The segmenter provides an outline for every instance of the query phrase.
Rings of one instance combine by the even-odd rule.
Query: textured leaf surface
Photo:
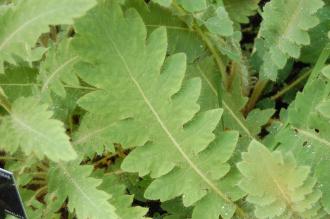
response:
[[[247,1],[235,0],[223,0],[224,5],[231,19],[236,22],[243,23],[247,23],[249,22],[249,18],[248,17],[253,15],[255,14],[258,7],[258,2],[259,4],[260,0],[251,0]]]
[[[54,193],[54,196],[59,204],[58,209],[64,201],[68,198],[68,206],[70,211],[75,213],[79,219],[101,219],[106,218],[115,219],[119,218],[115,212],[115,207],[109,203],[110,195],[104,191],[97,189],[103,181],[89,176],[93,170],[93,166],[79,166],[78,162],[75,161],[67,163],[58,163],[52,165],[49,171],[49,180],[48,185],[49,189],[49,193]]]
[[[260,36],[264,41],[264,46],[266,50],[263,55],[263,63],[261,67],[260,77],[267,79],[276,80],[278,71],[284,67],[288,59],[291,57],[298,59],[300,55],[301,47],[310,44],[310,37],[307,31],[315,26],[320,22],[315,14],[324,4],[321,0],[294,0],[290,1],[280,0],[273,0],[264,7],[264,11],[262,15],[263,19],[264,19],[261,25]]]
[[[210,32],[222,36],[231,36],[233,33],[233,23],[230,19],[227,12],[224,7],[218,7],[215,12],[215,16],[213,16],[207,19],[205,23],[205,25]]]
[[[79,54],[90,63],[89,65],[82,63],[79,69],[81,77],[92,85],[102,89],[88,94],[78,101],[81,106],[92,113],[101,115],[111,111],[117,119],[122,119],[122,123],[139,125],[140,130],[127,128],[126,132],[134,136],[143,137],[147,143],[133,150],[123,162],[122,169],[131,172],[138,172],[140,176],[149,174],[156,179],[147,190],[145,195],[152,199],[168,200],[183,195],[183,201],[186,206],[192,205],[203,198],[214,197],[214,201],[219,200],[231,209],[231,215],[235,210],[235,205],[220,189],[217,182],[231,169],[226,162],[230,157],[234,149],[237,139],[237,132],[225,133],[209,146],[214,139],[213,131],[216,127],[221,115],[221,110],[215,110],[198,113],[199,107],[196,102],[200,93],[200,79],[192,79],[182,85],[186,66],[186,60],[183,54],[172,55],[164,61],[167,48],[166,33],[164,27],[154,30],[146,41],[146,29],[141,19],[134,10],[127,10],[124,17],[118,6],[105,4],[93,10],[84,18],[79,21],[76,26],[78,37],[74,45]],[[184,181],[179,187],[165,183],[174,179]],[[209,157],[223,151],[227,151],[221,156]],[[98,63],[98,69],[93,68],[94,63]],[[109,26],[118,27],[117,29],[108,28]],[[93,41],[97,37],[101,41]],[[89,27],[94,27],[92,33]],[[91,43],[86,48],[87,42]],[[220,208],[218,214],[222,213]],[[166,189],[162,187],[166,184]],[[149,159],[145,159],[146,155]]]
[[[15,101],[12,107],[10,116],[6,116],[1,118],[2,121],[0,126],[0,130],[4,130],[3,138],[1,138],[1,145],[5,145],[8,150],[12,152],[16,151],[18,146],[28,155],[34,154],[40,159],[46,156],[53,161],[66,160],[71,160],[76,157],[76,153],[73,149],[69,141],[69,137],[65,133],[62,122],[51,118],[53,113],[47,109],[49,107],[44,104],[40,104],[39,101],[32,97],[26,98],[21,97]]]
[[[207,5],[207,1],[205,0],[192,1],[190,0],[177,0],[177,1],[183,8],[189,12],[194,12],[201,11],[205,9],[206,9]]]
[[[169,9],[163,8],[155,4],[148,4],[148,6],[145,2],[138,0],[131,0],[126,2],[126,7],[134,7],[139,13],[148,29],[148,33],[153,32],[151,31],[162,26],[166,27],[167,31],[168,41],[168,53],[173,54],[183,52],[186,54],[188,63],[192,63],[197,58],[201,56],[205,51],[205,47],[203,42],[194,30],[189,28],[185,23],[175,16],[173,14]]]
[[[36,92],[33,91],[37,91],[37,87],[35,83],[37,75],[37,71],[38,70],[27,67],[22,66],[18,67],[12,66],[8,68],[7,68],[5,72],[5,74],[0,74],[0,85],[3,89],[5,94],[8,98],[9,101],[13,101],[20,97],[26,97],[30,96]]]
[[[118,218],[125,219],[136,219],[147,218],[143,216],[147,213],[148,209],[140,207],[133,207],[131,206],[133,201],[133,196],[131,195],[126,194],[126,188],[116,177],[112,175],[108,176],[105,176],[101,185],[100,188],[110,194],[111,194],[112,197],[109,202],[114,206],[116,207],[116,212],[118,216]]]
[[[45,61],[41,63],[39,78],[38,78],[41,83],[41,94],[50,91],[50,90],[54,92],[58,95],[63,97],[66,94],[64,86],[64,83],[70,85],[76,86],[80,84],[72,69],[74,64],[78,61],[79,58],[74,52],[71,48],[71,39],[64,39],[59,44],[54,46],[47,54]]]
[[[326,45],[329,39],[328,37],[328,33],[330,29],[330,1],[326,0],[328,1],[323,1],[327,4],[326,5],[318,11],[316,15],[320,21],[320,24],[310,30],[310,35],[311,41],[310,45],[307,46],[302,49],[301,57],[298,59],[300,60],[307,63],[315,63],[319,55],[323,49]]]
[[[302,93],[298,93],[294,102],[289,106],[287,118],[283,118],[285,125],[276,133],[276,143],[280,143],[279,147],[283,150],[292,152],[295,156],[298,162],[304,165],[310,165],[317,178],[322,194],[322,203],[327,211],[330,212],[330,194],[329,187],[330,177],[328,173],[330,154],[329,122],[327,110],[323,108],[329,101],[330,88],[326,81],[322,78],[315,81],[305,88]]]
[[[58,0],[51,0],[47,1],[41,0],[23,0],[25,1],[20,1],[12,8],[6,11],[4,15],[0,17],[0,26],[2,27],[0,31],[0,66],[2,66],[4,61],[11,62],[15,62],[12,57],[12,53],[25,59],[24,54],[33,47],[41,33],[47,32],[49,28],[48,25],[63,24],[73,24],[73,18],[82,16],[86,11],[95,5],[95,0],[80,0],[76,1]]]
[[[248,152],[242,154],[242,162],[238,163],[238,168],[244,177],[238,186],[248,193],[247,201],[255,205],[255,214],[257,218],[316,218],[320,207],[317,203],[321,196],[321,192],[317,189],[312,188],[316,185],[316,178],[309,177],[310,171],[310,167],[306,166],[298,166],[292,154],[284,155],[279,151],[271,152],[264,146],[260,143],[256,141],[252,141],[248,148]]]

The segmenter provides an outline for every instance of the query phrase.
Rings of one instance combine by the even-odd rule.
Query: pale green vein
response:
[[[216,89],[211,82],[207,77],[203,71],[200,67],[198,63],[197,66],[197,68],[202,77],[207,83],[211,90],[213,92],[215,96],[218,96],[218,93]]]
[[[166,27],[168,29],[178,30],[190,32],[194,32],[196,31],[185,27],[176,26],[164,25],[150,24],[145,25],[148,27],[152,27],[156,28],[161,27]]]
[[[75,145],[81,144],[103,132],[112,127],[117,123],[112,123],[109,125],[98,129],[92,130],[94,131],[89,130],[89,133],[78,139],[73,142],[72,144]]]
[[[35,86],[37,86],[41,87],[42,86],[41,84],[33,83],[23,83],[25,84],[17,83],[4,83],[0,84],[0,86],[4,86],[13,87],[17,86],[18,87]],[[78,89],[93,90],[91,91],[100,90],[97,88],[82,86],[78,86],[66,85],[62,85],[67,88]]]
[[[29,28],[29,25],[34,22],[43,17],[47,17],[51,14],[55,12],[63,10],[63,8],[58,8],[60,9],[55,9],[48,11],[45,13],[40,14],[37,16],[31,19],[26,21],[26,22],[21,25],[15,30],[6,38],[4,40],[0,45],[0,51],[4,49],[4,48],[18,33],[26,28]]]
[[[255,139],[254,137],[249,130],[243,123],[239,118],[224,100],[222,100],[222,103],[225,108],[234,119],[237,123],[249,137],[249,138],[254,139]]]
[[[33,133],[34,134],[42,138],[43,139],[44,139],[48,142],[52,143],[52,144],[54,143],[53,139],[49,138],[48,136],[41,132],[35,129],[18,118],[14,115],[11,115],[12,119],[18,123],[18,125],[19,125],[25,130],[32,133],[31,137],[32,135],[33,137]]]
[[[68,65],[74,62],[78,59],[78,56],[74,56],[76,57],[73,57],[65,62],[52,72],[46,80],[43,85],[41,89],[41,93],[42,93],[47,89],[49,84],[56,75],[63,69]]]
[[[90,198],[85,192],[74,179],[70,174],[63,164],[62,163],[58,163],[57,165],[63,172],[63,173],[71,183],[83,197],[87,200],[90,205],[94,207],[94,209],[95,209],[99,212],[104,211],[100,209],[99,206],[96,205],[94,201],[90,199]]]

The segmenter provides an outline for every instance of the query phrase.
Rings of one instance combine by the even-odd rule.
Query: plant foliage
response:
[[[326,0],[272,0],[268,1],[218,0],[97,0],[58,1],[24,0],[0,0],[0,161],[0,165],[14,173],[29,218],[128,219],[151,218],[177,219],[181,218],[206,219],[255,218],[291,218],[322,219],[330,216],[330,139],[329,30],[330,2]]]

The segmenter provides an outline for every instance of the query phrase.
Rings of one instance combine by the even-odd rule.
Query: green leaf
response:
[[[194,30],[188,27],[186,23],[185,23],[173,14],[170,10],[151,3],[147,4],[143,1],[137,0],[130,0],[124,5],[128,8],[133,7],[138,11],[140,15],[143,19],[145,24],[148,29],[148,33],[150,33],[157,28],[162,27],[166,27],[167,31],[168,41],[168,53],[173,54],[183,52],[186,54],[188,63],[192,63],[197,58],[201,56],[205,51],[205,45],[201,39]]]
[[[233,33],[233,23],[230,19],[224,7],[218,7],[216,10],[216,15],[211,17],[206,20],[205,25],[208,30],[212,33],[217,34],[221,36],[231,36]]]
[[[329,189],[330,183],[330,178],[328,171],[330,156],[330,139],[329,135],[330,131],[329,121],[327,111],[323,106],[329,102],[330,87],[327,81],[322,78],[316,80],[304,88],[303,92],[297,94],[295,101],[288,106],[287,117],[283,117],[282,120],[285,124],[277,131],[275,136],[276,140],[274,143],[283,150],[292,152],[295,156],[299,164],[311,166],[313,172],[317,178],[321,190],[323,195],[321,201],[326,211],[330,213],[330,193]]]
[[[326,101],[320,103],[317,107],[318,108],[316,108],[319,113],[326,118],[328,118],[329,120],[330,116],[330,100],[326,100]]]
[[[318,60],[317,59],[329,40],[328,33],[330,29],[330,2],[328,1],[327,1],[325,6],[319,10],[318,11],[316,15],[320,21],[320,24],[310,30],[310,35],[311,41],[310,45],[307,46],[302,49],[301,55],[302,56],[298,59],[306,63],[314,63]]]
[[[260,30],[260,38],[264,40],[264,45],[266,50],[263,54],[263,62],[261,66],[260,75],[261,78],[268,79],[275,81],[279,70],[284,68],[287,61],[290,57],[297,59],[300,55],[301,47],[310,44],[310,37],[308,33],[308,30],[316,26],[319,22],[316,13],[324,4],[321,0],[294,0],[290,1],[280,0],[273,0],[265,5],[263,15],[263,19]]]
[[[0,70],[4,61],[15,63],[13,55],[19,56],[23,59],[26,59],[25,55],[35,44],[39,36],[43,33],[48,31],[49,25],[64,24],[73,24],[73,18],[82,16],[86,11],[95,5],[95,0],[79,0],[75,1],[57,0],[51,0],[47,1],[39,0],[25,0],[23,1],[19,1],[16,5],[5,12],[4,15],[0,17],[0,26],[2,27],[0,31]]]
[[[8,98],[9,101],[15,101],[17,98],[22,97],[27,97],[33,95],[37,89],[36,81],[37,73],[38,73],[37,69],[33,69],[28,67],[22,66],[11,66],[6,69],[5,74],[0,74],[0,86],[3,88],[4,92]]]
[[[76,158],[76,153],[73,149],[69,141],[69,137],[65,133],[63,125],[60,121],[51,118],[53,113],[47,109],[49,107],[45,104],[40,104],[39,101],[32,97],[25,98],[21,97],[14,102],[11,109],[10,115],[1,118],[0,131],[5,138],[0,138],[0,145],[4,145],[7,150],[14,153],[19,145],[26,155],[36,155],[40,160],[45,156],[54,161],[58,161],[62,160],[64,161]]]
[[[228,12],[229,16],[234,22],[243,23],[245,23],[244,24],[249,22],[249,16],[251,16],[255,14],[258,8],[258,2],[259,4],[260,0],[251,0],[247,1],[235,0],[223,0],[224,5],[227,12]]]
[[[323,68],[321,71],[321,72],[326,78],[330,80],[330,65],[327,65],[324,67]]]
[[[103,190],[110,194],[112,197],[109,202],[116,208],[116,212],[119,218],[126,219],[139,219],[146,218],[145,216],[148,210],[147,208],[137,207],[139,206],[132,207],[132,204],[134,196],[126,194],[126,187],[113,175],[108,175],[110,176],[106,176],[102,177],[103,181],[100,187]],[[112,173],[107,173],[110,174]]]
[[[306,166],[298,166],[292,154],[283,155],[280,151],[270,152],[267,148],[257,141],[252,141],[248,148],[248,152],[242,154],[242,162],[238,163],[237,166],[244,177],[238,186],[248,193],[247,201],[255,205],[255,214],[257,218],[318,218],[318,212],[321,206],[317,203],[322,194],[319,190],[314,188],[316,183],[316,179],[309,176],[310,172],[310,167]]]
[[[242,92],[239,78],[234,79],[231,92],[224,92],[222,102],[224,110],[224,115],[223,119],[224,123],[224,128],[232,130],[237,130],[240,132],[239,149],[245,149],[250,141],[256,138],[260,132],[262,126],[266,124],[274,113],[274,109],[266,109],[262,110],[258,109],[253,109],[245,118],[241,111],[247,103],[247,97],[242,96]]]
[[[236,132],[221,133],[213,144],[209,145],[215,138],[212,132],[216,127],[220,119],[222,110],[218,109],[199,113],[199,106],[196,102],[200,93],[200,79],[192,79],[182,84],[186,67],[186,60],[183,54],[173,55],[165,59],[167,49],[166,28],[159,28],[152,32],[146,40],[147,32],[141,18],[136,11],[130,9],[125,12],[125,16],[116,4],[111,5],[103,4],[93,10],[76,23],[77,37],[73,44],[79,55],[91,64],[80,63],[78,68],[82,79],[101,90],[89,93],[79,100],[79,105],[91,113],[106,116],[109,112],[123,124],[139,126],[139,129],[126,127],[127,134],[145,139],[144,145],[139,146],[141,141],[134,145],[138,146],[123,160],[122,169],[129,172],[138,172],[141,177],[148,174],[155,179],[147,189],[145,196],[152,199],[168,200],[182,195],[184,205],[189,206],[194,205],[199,200],[212,196],[214,201],[220,200],[232,209],[231,214],[235,211],[236,206],[218,185],[222,177],[228,173],[230,166],[226,163],[233,152],[238,137]],[[166,183],[172,180],[183,181],[178,188],[173,184]],[[108,26],[119,27],[114,29]],[[117,132],[114,126],[113,133]],[[93,27],[92,33],[89,27]],[[222,153],[222,156],[215,156]]]
[[[74,162],[52,164],[49,171],[49,179],[48,183],[49,193],[54,193],[54,197],[57,201],[59,209],[63,203],[68,197],[68,206],[70,211],[75,213],[77,217],[83,219],[88,218],[93,219],[108,218],[115,219],[119,218],[115,211],[115,207],[108,202],[111,197],[111,195],[97,188],[102,184],[102,180],[91,177],[90,176],[93,170],[93,166],[79,166],[79,162],[73,161]]]
[[[67,94],[64,87],[64,83],[70,85],[74,86],[78,86],[79,84],[78,78],[76,76],[73,71],[73,65],[77,62],[79,58],[74,52],[71,48],[71,39],[65,39],[50,49],[46,56],[46,59],[41,63],[39,76],[38,80],[41,84],[41,93],[52,91],[63,98]]]

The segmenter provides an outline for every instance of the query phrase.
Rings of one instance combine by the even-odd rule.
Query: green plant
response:
[[[146,217],[172,219],[177,218],[327,218],[330,214],[330,175],[328,171],[330,164],[330,69],[327,63],[330,52],[329,30],[330,4],[329,0],[250,0],[152,0],[78,0],[74,1],[58,0],[0,0],[0,164],[15,173],[28,216],[32,218],[112,218],[133,219]]]

